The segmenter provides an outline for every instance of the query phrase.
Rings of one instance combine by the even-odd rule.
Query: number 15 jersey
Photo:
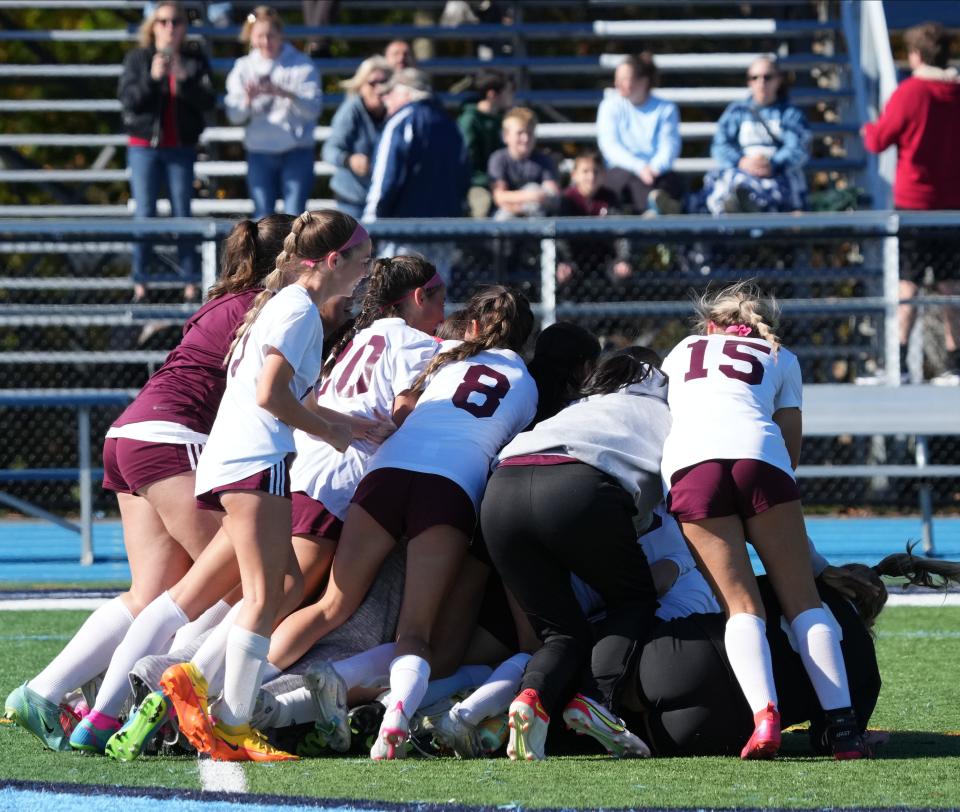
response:
[[[780,429],[772,418],[778,409],[802,406],[802,383],[799,364],[795,355],[782,346],[775,356],[772,344],[762,339],[715,334],[690,336],[678,344],[665,359],[662,369],[669,377],[668,401],[673,422],[664,447],[662,473],[667,490],[676,471],[709,459],[753,459],[767,462],[795,476]]]
[[[507,442],[529,424],[536,412],[537,388],[521,357],[509,349],[490,349],[461,361],[451,362],[443,366],[432,376],[416,406],[396,433],[386,440],[371,460],[367,471],[390,467],[443,476],[458,484],[469,496],[477,508],[486,484],[491,460]]]

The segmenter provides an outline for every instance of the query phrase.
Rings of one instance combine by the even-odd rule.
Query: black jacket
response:
[[[122,105],[124,128],[129,135],[148,140],[155,147],[159,142],[163,109],[171,101],[167,80],[155,81],[149,73],[156,49],[152,46],[148,48],[135,48],[126,54],[119,84],[118,95]],[[196,46],[188,44],[181,50],[180,59],[187,76],[177,87],[175,112],[180,143],[184,146],[195,146],[205,125],[205,115],[214,108],[216,98],[212,83],[210,66],[206,57]]]

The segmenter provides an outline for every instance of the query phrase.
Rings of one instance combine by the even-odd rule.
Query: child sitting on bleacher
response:
[[[578,292],[597,294],[606,275],[615,280],[628,278],[633,272],[628,260],[629,246],[625,239],[610,240],[605,234],[570,240],[558,241],[557,282],[571,293]],[[605,170],[599,153],[591,149],[582,152],[575,158],[569,186],[562,193],[559,212],[560,216],[578,216],[601,217],[618,213],[616,195],[603,185]]]
[[[555,213],[560,193],[555,164],[547,154],[535,150],[536,141],[535,132],[537,121],[536,115],[529,108],[519,107],[511,109],[504,117],[502,132],[505,148],[496,151],[490,156],[488,171],[494,203],[497,209],[495,219],[508,219],[519,216],[542,216]]]

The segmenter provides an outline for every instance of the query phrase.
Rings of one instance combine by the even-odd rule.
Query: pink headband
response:
[[[445,283],[439,273],[435,272],[433,276],[424,284],[416,287],[421,287],[425,290],[429,290],[440,286]],[[406,293],[398,299],[383,306],[383,309],[395,306],[412,296],[417,288],[414,288]]]
[[[361,223],[358,222],[354,230],[348,240],[339,248],[334,251],[336,253],[343,253],[365,241],[370,239],[368,233]],[[303,266],[311,268],[321,261],[321,259],[305,259],[300,261]]]
[[[722,333],[737,335],[741,337],[747,337],[752,333],[752,329],[750,326],[742,324],[734,324],[723,329]],[[714,321],[708,322],[709,326],[718,331],[721,329]]]

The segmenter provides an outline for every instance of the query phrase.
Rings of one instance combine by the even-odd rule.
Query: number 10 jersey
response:
[[[775,355],[772,343],[759,338],[744,338],[728,335],[715,334],[708,336],[690,336],[679,343],[665,359],[662,368],[669,378],[668,402],[673,422],[664,447],[662,473],[667,490],[676,471],[710,459],[753,459],[767,462],[795,476],[780,429],[772,418],[778,409],[802,406],[802,382],[799,364],[795,355],[782,346]]]

